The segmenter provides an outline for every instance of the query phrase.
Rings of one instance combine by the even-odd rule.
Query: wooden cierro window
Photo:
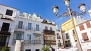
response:
[[[90,22],[91,21],[87,22],[86,23],[87,28],[91,28],[91,26]]]
[[[86,32],[84,33],[82,33],[82,37],[84,41],[90,40],[88,38],[88,36]]]
[[[83,24],[79,26],[80,30],[81,31],[85,29]]]

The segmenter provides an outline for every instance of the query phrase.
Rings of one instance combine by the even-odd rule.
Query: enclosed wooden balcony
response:
[[[55,35],[55,31],[51,30],[44,29],[43,31],[44,35]]]
[[[44,40],[44,44],[49,45],[56,45],[56,40]]]

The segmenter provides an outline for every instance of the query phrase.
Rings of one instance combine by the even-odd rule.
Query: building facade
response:
[[[75,33],[73,29],[72,20],[74,22],[75,28],[76,26],[77,25],[85,21],[87,21],[79,16],[78,15],[75,19],[75,17],[65,22],[66,23],[61,24],[62,33],[64,42],[64,46],[67,47],[71,47],[72,46],[73,48],[74,43],[78,42],[77,41],[77,37],[76,39]]]
[[[19,50],[24,51],[41,51],[41,49],[43,46],[44,45],[51,45],[51,48],[52,46],[55,50],[58,49],[58,44],[57,39],[60,39],[60,47],[62,43],[61,37],[61,34],[62,33],[58,33],[57,29],[58,31],[57,25],[54,23],[56,22],[50,21],[47,19],[42,19],[41,16],[40,16],[36,14],[33,14],[33,15],[23,12],[25,13],[21,14],[20,11],[14,8],[2,5],[0,5],[0,48],[4,47],[2,46],[6,46],[10,47],[10,51],[21,51]],[[60,37],[58,36],[59,37],[55,37],[59,34],[60,36]]]
[[[83,51],[91,51],[91,20],[87,20],[89,21],[86,21],[78,25],[77,25],[76,29],[79,39],[80,43],[82,47]]]

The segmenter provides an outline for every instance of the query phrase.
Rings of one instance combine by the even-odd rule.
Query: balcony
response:
[[[12,45],[15,45],[16,41],[16,39],[13,39],[12,41]],[[22,42],[25,40],[21,39],[19,40]]]
[[[41,44],[41,40],[34,40],[34,44]]]
[[[34,40],[24,40],[24,44],[33,44]]]
[[[57,36],[57,39],[61,39],[61,36]]]
[[[8,31],[6,31],[2,30],[2,32],[11,32],[11,28],[9,28]],[[0,27],[0,32],[2,28],[3,27]]]
[[[55,35],[55,31],[51,30],[44,29],[43,31],[45,35]]]
[[[41,44],[41,40],[24,40],[24,44]]]
[[[40,28],[38,29],[34,28],[34,33],[37,33],[41,34],[42,33]]]
[[[29,28],[28,27],[27,25],[26,30],[29,31],[33,31],[33,27]]]
[[[61,46],[62,46],[61,43],[58,43],[58,47]]]
[[[20,26],[16,25],[15,30],[18,31],[24,31],[24,26]]]
[[[56,45],[56,40],[44,40],[44,44],[49,45]]]

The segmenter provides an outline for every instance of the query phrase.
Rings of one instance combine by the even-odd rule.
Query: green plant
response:
[[[9,51],[9,50],[8,46],[4,46],[1,51]]]
[[[46,45],[43,46],[41,51],[50,51],[50,47]]]

